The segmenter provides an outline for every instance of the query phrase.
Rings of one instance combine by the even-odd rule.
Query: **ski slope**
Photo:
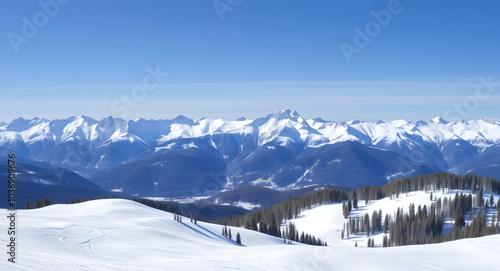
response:
[[[222,226],[200,222],[196,225],[184,217],[182,223],[175,221],[172,214],[153,209],[131,201],[116,199],[105,199],[70,205],[55,205],[39,209],[18,211],[18,252],[16,265],[8,262],[5,256],[0,263],[0,270],[28,270],[32,271],[49,270],[230,270],[394,270],[489,270],[498,268],[497,254],[500,249],[500,236],[492,236],[434,245],[387,248],[369,248],[348,246],[341,246],[334,242],[332,247],[316,247],[298,244],[285,245],[281,239],[239,228],[229,227],[234,237],[239,232],[242,239],[243,247],[221,236]],[[7,231],[0,235],[1,242],[6,251]],[[7,225],[7,216],[3,214],[0,218],[0,225]],[[6,215],[8,210],[1,210]]]

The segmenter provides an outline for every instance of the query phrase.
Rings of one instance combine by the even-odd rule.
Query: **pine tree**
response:
[[[377,217],[378,221],[377,219],[377,227],[379,232],[382,231],[382,211],[383,210],[379,209]]]
[[[271,219],[271,225],[269,225],[268,230],[269,228],[268,232],[269,234],[274,236],[279,237],[279,230],[277,226],[274,218],[274,214],[272,214],[273,217]]]
[[[387,213],[384,220],[383,228],[384,234],[387,234],[388,229],[389,225],[389,217]]]
[[[356,190],[352,190],[353,192],[352,207],[356,209],[358,209],[358,201],[357,197]]]
[[[478,190],[476,196],[476,207],[482,207],[483,205],[483,190],[482,185]]]
[[[364,216],[364,226],[366,229],[366,233],[368,238],[370,235],[370,217],[368,213],[367,212]]]
[[[50,199],[49,201],[47,197],[45,197],[42,204],[43,207],[51,205]]]
[[[241,237],[239,233],[239,231],[236,236],[236,243],[241,245]]]
[[[378,229],[378,224],[379,218],[378,220],[378,215],[377,211],[373,211],[371,219],[372,226],[371,227],[372,235],[374,235],[376,230],[377,227]]]
[[[232,236],[231,229],[229,229],[228,236],[229,239],[232,239]]]
[[[382,247],[387,247],[388,245],[388,240],[387,235],[384,235],[383,240]]]
[[[349,205],[344,202],[342,207],[343,213],[344,218],[347,218],[349,215],[350,211],[348,207],[348,206]]]
[[[38,199],[35,201],[34,208],[35,209],[43,207],[42,206],[42,205]]]
[[[258,231],[258,225],[257,225],[255,216],[253,216],[250,223],[250,229],[256,231]]]

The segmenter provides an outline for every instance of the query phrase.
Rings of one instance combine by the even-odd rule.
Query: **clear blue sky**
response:
[[[424,120],[437,116],[470,119],[486,116],[500,119],[500,70],[500,1],[429,1],[277,0],[150,0],[145,1],[109,0],[73,0],[63,4],[53,0],[40,0],[48,6],[48,12],[35,1],[10,0],[0,2],[0,121],[7,122],[19,116],[26,117],[64,118],[73,115],[87,115],[98,119],[109,115],[128,118],[171,118],[181,114],[195,118],[203,117],[233,119],[240,116],[257,117],[285,108],[295,109],[305,117],[320,117],[334,121],[391,119]],[[356,28],[373,36],[349,56],[350,63],[341,50],[341,43],[355,46]],[[147,67],[169,73],[156,87],[153,77],[148,77]],[[478,90],[480,76],[487,79],[489,75],[497,86]],[[376,22],[372,12],[391,15],[390,19],[381,15],[385,25]],[[141,92],[133,87],[141,87],[145,78],[151,89]],[[123,96],[136,96],[127,104]]]

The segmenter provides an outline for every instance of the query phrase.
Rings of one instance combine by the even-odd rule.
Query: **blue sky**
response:
[[[154,0],[142,1],[52,0],[30,1],[0,1],[0,121],[7,122],[19,116],[26,117],[64,118],[73,115],[87,115],[98,119],[110,115],[127,118],[171,118],[181,114],[195,118],[203,117],[233,119],[241,116],[258,117],[283,108],[294,108],[305,117],[320,117],[335,121],[393,119],[415,120],[443,116],[451,120],[487,117],[500,118],[500,47],[499,15],[500,1],[402,1],[266,0]],[[347,56],[341,49],[343,43],[357,51]],[[156,78],[150,73],[157,70]]]

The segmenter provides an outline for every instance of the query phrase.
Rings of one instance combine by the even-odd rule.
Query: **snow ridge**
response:
[[[423,120],[408,122],[403,120],[368,122],[356,120],[345,122],[326,121],[319,118],[305,120],[296,111],[287,109],[255,120],[251,120],[244,118],[232,121],[217,119],[211,119],[193,120],[181,115],[171,120],[150,120],[140,119],[127,121],[119,118],[108,117],[99,121],[86,116],[76,116],[61,120],[55,120],[51,121],[39,118],[27,119],[20,118],[13,120],[10,124],[0,123],[0,133],[6,139],[8,132],[20,135],[26,143],[47,139],[56,143],[74,140],[84,140],[98,144],[108,141],[130,140],[137,137],[148,144],[160,143],[179,138],[197,138],[209,135],[226,133],[247,134],[257,133],[259,145],[264,145],[275,140],[284,143],[286,137],[290,141],[304,143],[308,146],[315,146],[327,143],[333,143],[347,141],[355,141],[376,146],[381,144],[388,145],[396,142],[410,141],[420,137],[424,142],[440,145],[445,141],[451,139],[462,139],[478,147],[484,147],[500,144],[500,121],[489,118],[477,120],[455,122],[451,123],[439,117],[434,118],[428,122]]]
[[[220,152],[221,142],[213,139],[219,135],[232,137],[238,146],[233,147],[242,150],[246,147],[254,149],[261,146],[278,146],[292,149],[295,152],[305,148],[317,148],[342,142],[352,141],[376,148],[395,152],[411,160],[432,164],[444,170],[452,169],[465,160],[494,148],[500,147],[500,121],[489,118],[468,121],[450,122],[438,117],[428,121],[407,121],[403,120],[368,122],[357,120],[346,122],[325,121],[319,118],[305,119],[293,110],[286,109],[254,120],[243,118],[235,120],[209,119],[191,119],[181,115],[171,120],[125,120],[118,118],[108,117],[98,121],[86,116],[76,116],[60,120],[49,120],[38,118],[29,119],[19,118],[8,124],[0,124],[0,148],[16,145],[32,158],[43,160],[51,160],[45,156],[43,152],[62,144],[76,143],[91,153],[98,152],[100,158],[106,147],[115,144],[121,144],[130,151],[121,163],[140,153],[150,150],[160,152],[191,147],[210,148]],[[90,165],[92,167],[106,167],[106,163],[100,161]]]

